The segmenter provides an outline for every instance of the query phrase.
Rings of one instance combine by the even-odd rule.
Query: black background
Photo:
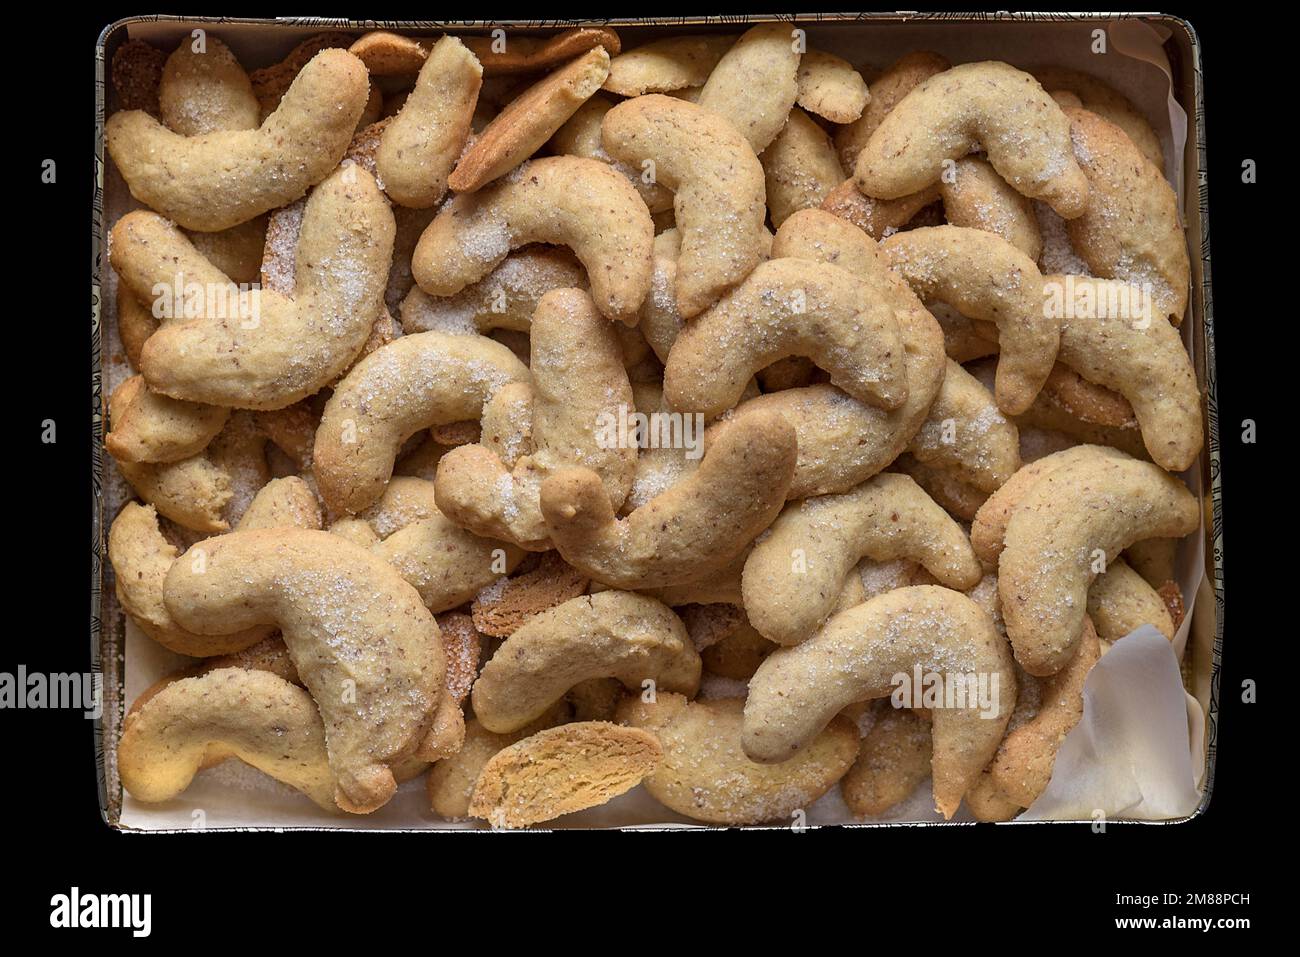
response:
[[[1256,928],[1273,923],[1266,916],[1294,811],[1287,795],[1295,734],[1279,704],[1293,681],[1295,526],[1291,429],[1299,377],[1293,356],[1295,177],[1280,142],[1295,122],[1295,86],[1282,72],[1298,54],[1283,47],[1286,31],[1228,6],[1213,15],[1183,9],[1203,42],[1209,157],[1210,230],[1218,347],[1227,606],[1216,785],[1208,813],[1186,826],[1111,825],[1104,834],[1063,826],[746,833],[487,835],[124,835],[110,830],[98,816],[91,724],[72,711],[0,711],[0,847],[9,880],[0,881],[0,926],[22,933],[49,932],[50,896],[76,885],[86,892],[151,892],[154,941],[210,946],[227,937],[255,943],[254,926],[279,933],[262,943],[369,940],[377,947],[448,946],[504,943],[506,929],[605,948],[622,941],[694,948],[775,927],[814,946],[921,948],[1000,945],[1036,951],[1073,944],[1139,912],[1115,906],[1115,894],[1235,890],[1253,894],[1250,906],[1218,911],[1251,917]],[[82,672],[88,668],[91,462],[88,309],[93,135],[92,48],[103,25],[137,10],[80,13],[74,26],[66,9],[10,8],[6,200],[15,217],[8,222],[8,437],[3,528],[10,543],[0,671]],[[337,12],[387,18],[600,15],[599,8],[467,8],[432,4],[409,10],[361,7]],[[84,943],[130,941],[127,930],[77,931]],[[615,11],[639,15],[722,11],[655,5]],[[1239,688],[1246,677],[1259,682],[1260,705],[1242,705]],[[1246,157],[1258,161],[1259,183],[1242,185],[1239,168]],[[58,183],[41,185],[40,165],[48,157],[57,161]],[[1258,422],[1258,445],[1239,441],[1244,418]],[[41,422],[57,421],[58,443],[41,444]],[[280,13],[336,13],[299,4]],[[25,22],[60,20],[36,35]]]

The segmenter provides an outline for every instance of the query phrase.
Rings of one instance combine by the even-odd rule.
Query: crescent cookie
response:
[[[275,111],[256,130],[222,130],[191,137],[173,133],[144,111],[120,111],[112,115],[105,126],[105,145],[135,198],[181,226],[206,232],[226,229],[296,200],[335,169],[348,147],[369,95],[369,79],[364,65],[348,51],[331,49],[318,53],[299,74]]]
[[[334,511],[355,513],[376,501],[383,492],[402,444],[414,433],[434,426],[480,418],[489,399],[505,385],[530,381],[529,371],[506,346],[481,336],[427,332],[404,336],[364,358],[334,389],[317,430],[313,455],[314,473],[324,502]]]
[[[177,624],[163,602],[165,577],[179,552],[162,534],[155,508],[129,501],[114,520],[108,535],[108,553],[115,575],[115,593],[124,611],[147,636],[177,654],[202,657],[235,653],[265,640],[271,634],[269,626],[256,625],[243,632],[216,636],[193,634]],[[270,481],[257,493],[239,521],[239,529],[290,527],[320,529],[321,517],[315,497],[302,478],[288,477]]]
[[[532,317],[542,297],[553,289],[587,287],[586,271],[566,248],[538,245],[530,245],[512,252],[483,279],[448,297],[431,297],[417,286],[412,287],[400,304],[399,314],[403,330],[407,334],[430,331],[488,334],[496,328],[526,333],[530,329]]]
[[[161,514],[183,528],[208,533],[227,531],[251,495],[269,479],[263,448],[264,441],[249,413],[237,413],[228,419],[219,433],[197,453],[173,462],[133,462],[126,458],[113,458],[118,470],[137,495]],[[109,419],[122,422],[143,388],[138,376],[124,381],[109,397]]]
[[[1019,663],[1030,675],[1045,676],[1059,672],[1076,652],[1083,627],[1089,586],[1109,561],[1134,542],[1157,537],[1183,537],[1198,528],[1202,511],[1196,497],[1179,481],[1154,464],[1117,455],[1087,454],[1040,477],[1024,496],[1006,523],[1005,544],[998,564],[1000,596],[1007,632]]]
[[[321,808],[336,812],[335,784],[327,757],[324,727],[315,703],[306,691],[268,671],[225,668],[171,682],[126,717],[116,759],[123,788],[137,800],[148,802],[168,801],[185,791],[198,771],[232,756],[309,796]]]
[[[474,193],[457,195],[443,207],[420,238],[412,258],[412,272],[419,287],[432,296],[451,296],[487,275],[516,247],[534,242],[569,246],[587,269],[594,301],[605,316],[634,325],[638,309],[649,290],[654,227],[645,204],[626,178],[605,162],[578,157],[558,156],[531,160],[502,179]]]
[[[1088,615],[1096,630],[1098,637],[1107,642],[1117,641],[1142,625],[1149,624],[1171,641],[1174,641],[1176,625],[1162,595],[1125,561],[1121,558],[1111,562],[1103,573],[1098,576],[1088,591]]]
[[[228,634],[258,625],[278,625],[295,667],[320,708],[339,806],[361,814],[378,808],[391,799],[397,784],[390,766],[420,752],[443,687],[445,660],[437,625],[417,593],[391,566],[358,546],[328,532],[280,528],[234,532],[198,543],[173,563],[164,582],[164,603],[180,627],[202,634]]]
[[[786,125],[759,158],[764,170],[767,201],[773,225],[778,227],[793,213],[802,209],[817,208],[844,180],[844,172],[828,135],[808,114],[796,107],[792,109]]]
[[[1044,201],[1067,220],[1082,215],[1088,201],[1089,183],[1076,160],[1070,136],[1070,121],[1032,76],[998,60],[962,64],[927,79],[906,95],[884,118],[856,159],[855,181],[866,195],[889,199],[911,194],[941,179],[945,162],[957,160],[981,148],[1002,179],[1023,195]]]
[[[908,798],[931,773],[932,751],[932,736],[930,720],[910,710],[886,707],[876,717],[870,729],[860,742],[859,757],[841,780],[841,794],[850,811],[857,817],[880,816]],[[967,791],[966,800],[969,805],[972,791]]]
[[[922,300],[940,299],[970,318],[996,323],[1000,348],[995,391],[998,407],[1014,415],[1028,409],[1051,371],[1060,342],[1061,317],[1045,308],[1042,276],[1033,260],[996,234],[951,225],[908,230],[883,241],[881,249]]]
[[[631,99],[609,110],[602,123],[602,139],[607,153],[637,170],[653,169],[654,180],[673,191],[674,220],[681,239],[675,285],[677,309],[688,320],[713,304],[723,293],[740,283],[765,256],[765,207],[764,171],[756,155],[725,119],[693,104],[669,96],[651,95]]]
[[[796,44],[796,30],[788,23],[765,23],[750,28],[725,53],[714,68],[699,95],[698,105],[723,117],[745,137],[756,155],[766,149],[782,128],[799,94],[797,73],[801,57]]]
[[[853,180],[849,178],[826,195],[821,204],[822,209],[858,227],[874,240],[884,239],[905,227],[924,210],[940,199],[939,184],[933,184],[913,193],[894,199],[881,199],[863,195]]]
[[[505,640],[482,670],[472,690],[471,699],[475,715],[486,729],[497,733],[511,732],[539,718],[574,686],[591,678],[617,678],[632,692],[640,694],[648,680],[657,691],[676,692],[693,697],[699,686],[701,666],[699,656],[679,618],[665,605],[646,596],[613,590],[572,599],[534,616]]]
[[[620,588],[655,588],[691,582],[728,564],[775,519],[785,501],[795,467],[796,441],[794,430],[782,416],[773,412],[759,411],[727,427],[709,447],[697,469],[622,519],[617,519],[598,475],[587,469],[570,469],[549,477],[541,487],[541,507],[555,545],[567,562],[601,583]]]
[[[742,745],[752,759],[767,763],[785,761],[809,743],[844,707],[859,701],[890,695],[896,686],[895,674],[912,675],[914,668],[936,675],[949,685],[962,685],[967,694],[953,699],[957,706],[933,708],[933,792],[937,809],[948,819],[957,810],[962,798],[995,753],[1016,701],[1016,677],[1010,650],[987,614],[963,594],[937,586],[912,586],[889,591],[834,617],[812,638],[796,646],[777,650],[762,663],[750,683],[744,714]],[[985,686],[979,695],[972,686],[978,680]]]
[[[1120,128],[1087,110],[1068,108],[1075,153],[1089,183],[1089,202],[1080,217],[1066,224],[1071,244],[1096,276],[1124,281],[1148,289],[1161,313],[1179,325],[1186,309],[1190,284],[1190,266],[1186,241],[1179,219],[1177,196],[1159,168],[1148,161]]]
[[[1203,445],[1201,397],[1192,362],[1176,329],[1167,322],[1147,294],[1136,285],[1118,281],[1069,276],[1049,276],[1044,285],[1046,304],[1062,313],[1059,360],[1088,381],[1115,391],[1127,400],[1140,428],[1144,445],[1155,462],[1170,471],[1181,471],[1193,465]]]
[[[699,412],[709,419],[736,405],[753,374],[785,356],[805,355],[830,374],[831,382],[859,400],[894,410],[907,400],[903,346],[895,313],[866,282],[840,267],[804,259],[785,258],[760,263],[738,288],[684,329],[673,344],[664,369],[664,396],[671,409]]]
[[[414,88],[396,115],[384,127],[375,155],[375,167],[385,192],[399,205],[415,208],[429,208],[441,201],[448,187],[448,177],[466,142],[482,81],[482,67],[461,41],[446,35],[434,45],[420,70]]]
[[[1042,457],[1021,467],[994,491],[980,508],[971,525],[970,540],[976,554],[987,569],[996,569],[1003,548],[1007,523],[1030,489],[1044,476],[1056,469],[1079,461],[1108,456],[1118,457],[1124,454],[1118,450],[1098,445],[1077,445]]]
[[[652,733],[663,747],[663,761],[641,782],[650,795],[670,809],[691,818],[713,824],[740,825],[789,820],[796,811],[810,807],[846,773],[858,751],[857,731],[847,719],[836,716],[812,742],[789,760],[778,764],[760,764],[747,758],[741,747],[744,700],[736,697],[692,702],[677,694],[659,693],[652,704],[630,696],[619,702],[618,721]]]
[[[881,561],[911,559],[921,564],[942,584],[961,591],[974,586],[982,576],[981,567],[963,531],[909,476],[880,474],[847,493],[810,498],[788,504],[761,542],[756,544],[745,565],[742,584],[745,611],[753,627],[766,638],[783,645],[794,645],[812,635],[830,614],[848,576],[863,557]]]
[[[391,210],[371,175],[356,166],[338,167],[307,199],[298,236],[292,294],[267,289],[243,291],[199,254],[178,229],[156,214],[137,210],[122,217],[112,228],[110,258],[122,281],[144,302],[157,302],[160,289],[171,295],[170,316],[144,344],[140,358],[140,369],[151,389],[177,399],[239,408],[280,409],[312,394],[341,375],[363,348],[383,309],[383,293],[392,255],[395,226]]]

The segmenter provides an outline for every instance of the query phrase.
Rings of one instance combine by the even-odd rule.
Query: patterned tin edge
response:
[[[1121,821],[1125,824],[1180,824],[1195,819],[1209,807],[1215,776],[1224,612],[1221,467],[1208,220],[1208,173],[1201,44],[1193,26],[1183,18],[1157,13],[961,12],[839,13],[515,20],[363,20],[315,17],[255,18],[166,15],[135,16],[112,22],[100,33],[95,50],[95,131],[91,301],[92,370],[92,563],[90,635],[92,671],[103,674],[105,704],[102,717],[93,722],[100,813],[106,823],[127,833],[171,834],[197,833],[189,828],[138,832],[120,825],[121,795],[115,748],[123,712],[123,645],[121,629],[114,624],[105,627],[106,616],[121,619],[115,600],[104,594],[105,576],[102,415],[101,269],[104,238],[103,195],[106,92],[105,50],[110,36],[132,24],[162,22],[314,27],[359,30],[388,29],[553,29],[587,25],[639,27],[685,25],[740,24],[773,20],[818,23],[950,21],[1096,21],[1137,20],[1160,23],[1181,36],[1188,48],[1192,77],[1197,215],[1200,243],[1200,312],[1206,392],[1207,443],[1205,461],[1212,505],[1212,521],[1206,532],[1210,579],[1215,601],[1209,705],[1206,717],[1206,773],[1198,808],[1185,817],[1161,821]],[[334,828],[302,826],[272,830],[373,833],[462,833],[444,828]],[[968,824],[943,822],[870,822],[808,827],[960,827]],[[630,831],[704,831],[729,829],[703,824],[685,827],[637,826]],[[205,829],[219,833],[269,830],[255,827],[221,827]],[[1005,822],[1045,825],[1092,822]],[[784,830],[785,826],[747,829]]]
[[[92,722],[100,815],[108,825],[116,827],[120,814],[120,787],[117,783],[116,751],[107,744],[117,740],[118,718],[116,712],[122,689],[122,670],[113,653],[115,627],[104,629],[103,588],[107,559],[104,547],[104,529],[102,365],[101,261],[104,224],[103,174],[104,170],[104,127],[106,107],[105,40],[116,25],[107,28],[100,34],[95,51],[95,146],[93,160],[91,326],[91,417],[92,467],[91,514],[92,518],[91,645],[91,672],[102,675],[103,703],[100,716]]]
[[[1196,206],[1198,213],[1201,320],[1206,398],[1207,437],[1205,463],[1211,500],[1211,521],[1207,533],[1208,573],[1214,596],[1214,639],[1212,644],[1209,701],[1206,718],[1206,774],[1200,803],[1188,820],[1202,814],[1209,806],[1215,781],[1224,618],[1224,587],[1221,454],[1213,293],[1211,279],[1208,179],[1209,175],[1201,43],[1193,26],[1181,17],[1161,17],[1171,28],[1181,31],[1190,48],[1193,91]]]

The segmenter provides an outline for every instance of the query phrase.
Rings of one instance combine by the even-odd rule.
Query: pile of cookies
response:
[[[979,820],[1010,820],[1048,785],[1058,744],[1080,718],[1084,678],[1113,641],[1148,623],[1172,639],[1183,612],[1172,564],[1178,542],[1199,528],[1201,505],[1177,474],[1196,463],[1204,433],[1198,384],[1177,328],[1188,306],[1189,261],[1158,138],[1129,100],[1090,75],[912,53],[866,76],[788,23],[761,23],[740,34],[666,36],[625,51],[613,29],[584,27],[540,38],[320,34],[250,75],[218,37],[197,30],[170,53],[132,39],[115,52],[107,153],[139,207],[116,219],[108,236],[120,340],[104,444],[135,496],[113,519],[108,545],[120,606],[145,636],[194,662],[148,689],[126,715],[117,757],[123,787],[139,802],[172,801],[202,768],[237,757],[337,814],[376,811],[410,778],[426,779],[431,822],[468,817],[518,828],[601,804],[639,785],[677,816],[719,824],[786,823],[837,785],[855,816],[884,815],[930,777],[935,807],[948,818],[964,803]]]

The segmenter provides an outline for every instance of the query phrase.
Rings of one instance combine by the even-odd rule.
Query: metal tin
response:
[[[114,594],[105,543],[104,362],[101,279],[104,274],[107,225],[104,214],[106,66],[133,24],[172,24],[177,31],[190,26],[258,27],[291,43],[323,30],[362,32],[379,29],[418,34],[437,32],[482,33],[498,27],[540,34],[580,26],[608,26],[635,31],[708,30],[774,20],[851,30],[865,26],[877,31],[892,24],[1033,23],[1138,21],[1163,28],[1169,35],[1163,46],[1173,68],[1174,97],[1189,114],[1188,137],[1183,159],[1183,214],[1190,247],[1192,283],[1189,313],[1193,328],[1193,364],[1204,395],[1207,438],[1199,466],[1209,520],[1205,525],[1205,574],[1195,607],[1187,652],[1198,680],[1206,682],[1206,766],[1201,799],[1196,810],[1184,818],[1136,823],[1179,824],[1199,816],[1209,806],[1215,777],[1224,606],[1219,427],[1208,222],[1208,176],[1200,41],[1192,25],[1179,17],[1159,13],[1096,15],[1024,12],[946,12],[938,13],[866,13],[556,20],[396,21],[304,17],[271,19],[157,15],[125,18],[104,28],[95,49],[95,184],[92,220],[92,555],[90,646],[92,671],[104,675],[104,710],[93,726],[101,814],[107,825],[132,833],[191,833],[188,829],[137,831],[121,825],[122,791],[115,757],[125,708],[123,614]],[[845,827],[946,826],[941,822],[853,823]],[[287,829],[309,831],[362,831],[355,827],[301,827]],[[409,834],[438,831],[436,827],[384,828]],[[679,826],[643,825],[637,830],[682,830]],[[258,830],[262,828],[232,827],[206,829],[220,831]],[[701,824],[687,830],[723,829]]]

